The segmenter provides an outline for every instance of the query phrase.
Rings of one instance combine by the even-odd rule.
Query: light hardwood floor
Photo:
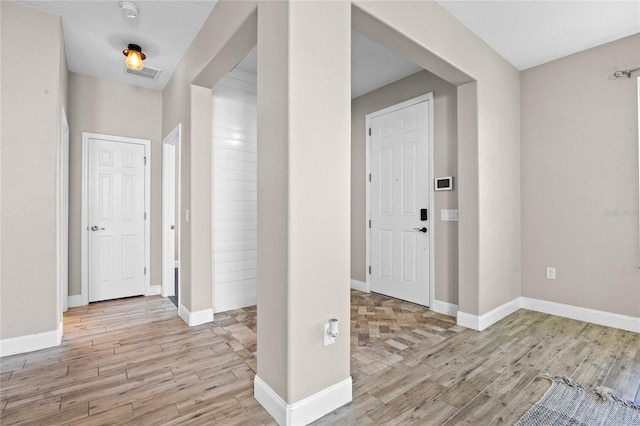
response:
[[[423,425],[456,424],[478,425],[513,424],[548,388],[549,382],[535,377],[544,372],[556,375],[566,375],[587,386],[605,386],[626,399],[633,399],[640,380],[640,338],[637,334],[523,310],[519,311],[480,333],[456,326],[454,319],[411,304],[376,295],[352,291],[351,369],[354,382],[354,401],[317,421],[317,425],[417,424]],[[256,369],[256,307],[216,315],[216,322],[189,328],[177,316],[175,306],[166,298],[148,297],[98,303],[70,310],[65,316],[65,336],[60,347],[0,359],[0,424],[136,424],[149,425],[172,424],[272,425],[276,424],[253,398],[253,379]]]

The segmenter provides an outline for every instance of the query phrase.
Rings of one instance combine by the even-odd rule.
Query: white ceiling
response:
[[[132,0],[139,7],[139,16],[134,21],[124,17],[119,7],[120,1],[20,0],[22,2],[62,16],[66,52],[70,71],[157,90],[163,89],[186,51],[218,0]],[[449,12],[517,68],[521,70],[632,34],[640,32],[640,0],[620,1],[544,1],[540,0],[518,1],[470,1],[436,0]],[[418,66],[358,34],[352,33],[352,97],[356,97],[420,70]],[[154,81],[124,73],[124,57],[121,52],[129,43],[139,44],[147,57],[144,65],[162,70],[158,80]],[[239,65],[255,71],[255,53]]]
[[[602,1],[544,1],[540,0],[520,1],[465,1],[437,0],[446,10],[517,68],[522,70],[640,32],[640,0],[617,1],[612,0]]]
[[[183,55],[208,17],[216,2],[212,0],[204,1],[157,1],[137,0],[131,1],[140,9],[137,19],[127,19],[120,10],[120,1],[70,1],[66,0],[34,1],[26,0],[20,2],[61,15],[69,70],[78,73],[117,81],[123,83],[161,91],[168,82]],[[163,70],[156,81],[133,75],[125,74],[123,50],[130,42],[140,45],[147,58],[144,65]]]

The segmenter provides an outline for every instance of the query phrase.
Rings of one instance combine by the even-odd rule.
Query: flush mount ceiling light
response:
[[[126,17],[130,19],[135,19],[138,15],[138,11],[137,7],[133,4],[128,2],[124,2],[120,3],[120,9],[124,15]]]
[[[123,54],[127,57],[125,61],[125,65],[132,70],[139,71],[144,68],[143,61],[147,57],[141,50],[141,46],[134,44],[129,44],[127,49],[123,50]]]

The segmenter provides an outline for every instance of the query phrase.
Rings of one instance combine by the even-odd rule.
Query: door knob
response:
[[[99,227],[95,225],[90,228],[92,231],[105,230],[105,228],[99,228]]]
[[[415,228],[413,229],[419,232],[425,233],[427,232],[427,228],[425,227],[421,227],[423,228]]]

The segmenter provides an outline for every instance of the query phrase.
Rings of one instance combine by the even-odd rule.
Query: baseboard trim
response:
[[[0,357],[2,357],[29,352],[59,346],[62,340],[63,330],[63,324],[61,322],[56,330],[11,338],[4,339],[0,340]]]
[[[474,330],[479,331],[479,316],[471,314],[466,313],[458,310],[457,315],[457,325],[458,325]]]
[[[480,316],[459,311],[457,315],[457,324],[469,328],[479,331],[481,331],[492,325],[505,317],[518,310],[521,306],[520,298],[516,298]]]
[[[368,292],[366,283],[358,280],[352,279],[351,280],[351,289],[352,289],[364,292]]]
[[[452,304],[444,301],[434,300],[431,309],[433,311],[445,315],[450,316],[456,318],[458,311],[458,305]]]
[[[160,295],[161,294],[162,286],[160,285],[150,285],[148,291],[145,295],[146,296]]]
[[[71,295],[69,296],[68,297],[68,307],[70,308],[82,306],[82,296],[80,295]]]
[[[458,311],[457,324],[469,328],[479,331],[483,330],[521,308],[557,316],[624,330],[633,332],[640,333],[640,318],[587,308],[525,297],[520,297],[498,307],[483,315],[479,316]]]
[[[221,301],[219,298],[215,300],[215,308],[214,313],[224,312],[232,310],[239,309],[250,306],[253,306],[257,304],[257,297],[255,294],[250,296],[238,295],[235,297],[223,298]]]
[[[195,326],[214,321],[214,315],[212,309],[207,309],[199,311],[194,312],[190,312],[184,305],[180,304],[178,312],[183,321],[190,326]]]
[[[287,405],[285,401],[263,381],[259,378],[258,374],[254,376],[254,397],[273,418],[279,425],[287,425]]]
[[[633,332],[640,333],[640,318],[603,311],[537,299],[521,297],[521,306],[522,308],[544,313],[586,322]]]
[[[316,420],[342,406],[352,401],[352,381],[351,377],[293,404],[288,404],[263,381],[256,375],[254,379],[254,397],[276,421],[280,426],[301,425],[306,425]]]

